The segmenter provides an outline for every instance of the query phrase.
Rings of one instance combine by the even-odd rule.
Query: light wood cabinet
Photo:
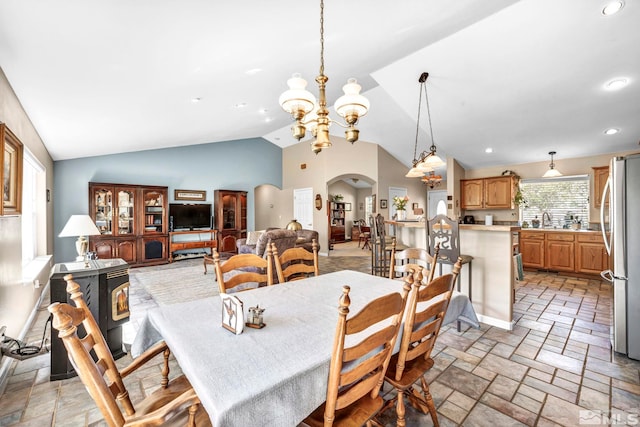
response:
[[[581,273],[594,274],[599,274],[603,271],[609,269],[609,257],[606,250],[602,236],[590,234],[588,235],[577,235],[576,258],[576,270]]]
[[[461,208],[469,210],[484,209],[514,209],[513,201],[517,184],[515,175],[505,175],[505,176],[491,177],[479,179],[461,180]]]
[[[575,236],[570,233],[545,233],[545,268],[555,271],[574,272],[575,270]]]
[[[545,231],[530,231],[520,230],[519,246],[522,257],[523,268],[542,269],[561,272],[594,275],[599,275],[603,271],[609,268],[609,259],[604,244],[602,236],[597,232]]]
[[[601,167],[593,167],[593,195],[592,193],[593,206],[596,208],[600,208],[602,201],[602,194],[606,183],[609,176],[609,166],[603,166]],[[608,206],[608,200],[605,200],[605,206]]]
[[[484,179],[472,179],[470,180],[461,180],[461,205],[462,209],[481,209],[484,207],[483,203],[483,199]]]
[[[523,267],[534,268],[544,268],[545,263],[544,252],[545,245],[544,238],[544,233],[520,231],[519,248],[522,258]]]
[[[214,190],[214,213],[215,211],[214,221],[215,227],[218,231],[218,245],[219,251],[224,252],[237,253],[236,240],[242,238],[246,238],[247,234],[247,191],[221,190]]]
[[[131,184],[96,183],[89,182],[89,214],[102,234],[89,237],[89,250],[96,252],[98,258],[123,258],[130,266],[161,264],[167,262],[168,192],[167,187],[159,186],[147,186]]]

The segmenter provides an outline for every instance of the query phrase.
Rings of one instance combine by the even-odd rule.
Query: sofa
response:
[[[295,231],[276,228],[271,228],[264,231],[249,232],[246,239],[238,239],[236,243],[239,254],[248,253],[252,253],[262,257],[266,257],[266,249],[270,243],[274,243],[279,254],[290,248],[295,247],[298,237]]]
[[[236,244],[239,253],[254,253],[264,257],[266,246],[270,238],[275,243],[279,254],[291,247],[302,247],[312,253],[312,243],[314,239],[318,242],[318,231],[312,230],[307,230],[303,229],[294,231],[277,228],[272,227],[262,231],[249,231],[247,238],[238,239]],[[289,239],[295,235],[295,238],[292,245]],[[320,247],[318,243],[318,251]]]
[[[318,251],[320,250],[320,246],[319,241],[318,232],[314,230],[302,229],[296,231],[298,238],[296,242],[296,247],[302,247],[311,252],[313,251],[312,247],[312,243],[314,239],[317,243],[318,247]]]

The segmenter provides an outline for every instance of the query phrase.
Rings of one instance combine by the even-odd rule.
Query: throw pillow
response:
[[[249,231],[247,234],[247,239],[245,244],[248,245],[256,245],[258,240],[260,237],[264,232],[264,230],[260,230],[258,231]]]

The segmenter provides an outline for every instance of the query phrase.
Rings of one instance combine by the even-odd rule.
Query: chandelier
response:
[[[319,99],[317,103],[313,94],[306,90],[307,82],[297,72],[287,82],[289,89],[280,96],[279,101],[281,107],[293,117],[295,123],[291,128],[293,136],[298,140],[304,138],[308,126],[316,140],[311,143],[312,151],[317,154],[324,148],[332,146],[329,136],[329,127],[333,122],[345,128],[345,134],[346,140],[352,143],[358,140],[359,130],[355,127],[360,117],[366,115],[370,105],[368,99],[359,94],[361,87],[354,78],[348,79],[347,84],[343,86],[344,95],[337,99],[334,105],[335,112],[345,119],[345,124],[331,119],[327,107],[325,88],[328,78],[324,73],[324,0],[320,1],[320,67],[319,74],[315,79],[319,87]]]
[[[434,171],[430,171],[425,175],[421,178],[421,181],[427,185],[432,189],[435,187],[439,186],[439,185],[442,181],[442,176],[440,175],[436,175]]]
[[[416,133],[414,149],[414,158],[412,162],[412,167],[405,176],[408,177],[423,177],[426,172],[430,172],[436,167],[442,166],[446,163],[436,154],[436,148],[434,140],[429,105],[427,91],[425,83],[429,75],[427,72],[423,72],[419,78],[420,88],[416,126]],[[418,155],[417,150],[421,111],[422,101],[422,94],[424,91],[430,135],[432,143],[428,151],[424,151]]]

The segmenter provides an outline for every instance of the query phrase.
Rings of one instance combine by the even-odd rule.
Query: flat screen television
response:
[[[211,204],[184,204],[172,203],[169,208],[170,222],[173,226],[173,230],[189,230],[207,228],[211,228]]]

